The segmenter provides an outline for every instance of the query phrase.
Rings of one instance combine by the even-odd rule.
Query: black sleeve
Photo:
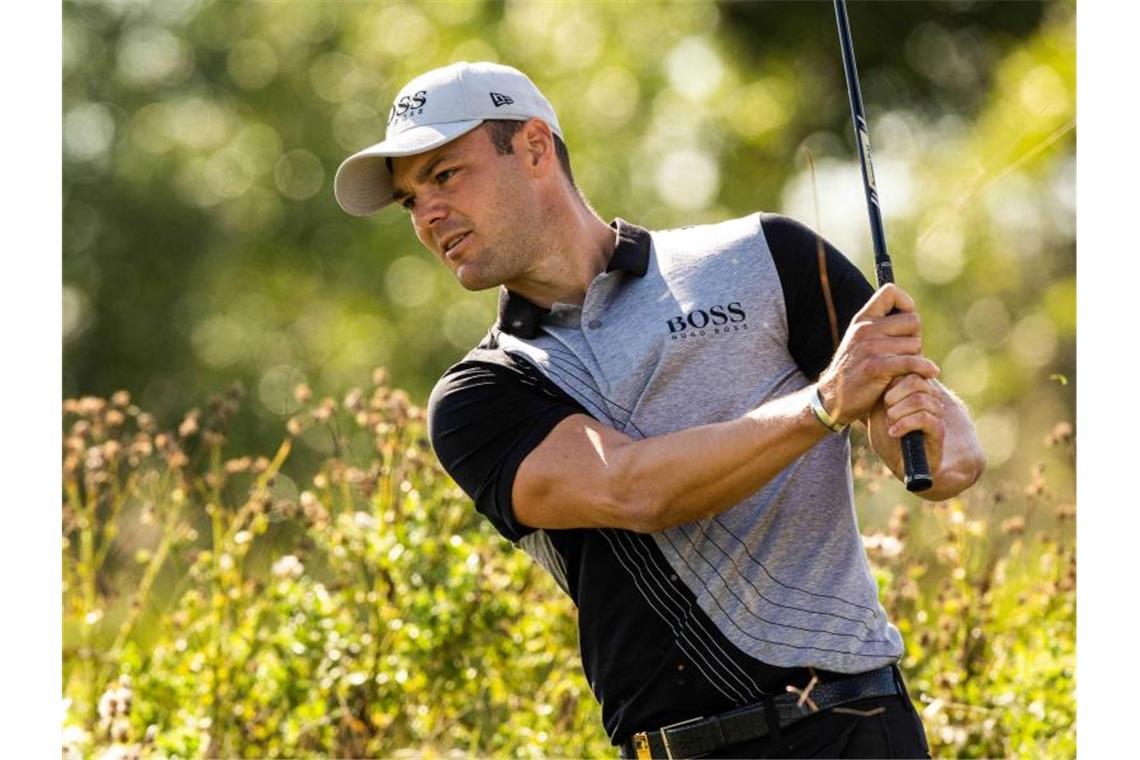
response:
[[[517,470],[525,458],[563,418],[586,411],[571,398],[544,378],[538,370],[499,351],[486,351],[481,359],[468,358],[448,370],[434,388],[428,403],[428,429],[433,448],[444,468],[503,536],[512,541],[517,541],[534,530],[518,521],[514,515],[511,493]]]
[[[761,214],[761,225],[780,279],[787,312],[789,351],[801,370],[813,380],[828,366],[834,351],[830,321],[824,295],[817,247],[822,239],[804,225],[790,218],[774,214]],[[827,277],[836,314],[838,333],[840,340],[855,313],[869,300],[875,290],[860,271],[830,243],[822,240]]]

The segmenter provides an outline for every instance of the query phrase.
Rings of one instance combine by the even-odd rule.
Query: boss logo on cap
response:
[[[501,107],[501,106],[514,103],[513,98],[503,94],[495,92],[490,92],[489,95],[495,107]]]
[[[406,95],[399,98],[391,107],[388,122],[389,125],[398,118],[408,118],[422,114],[424,105],[426,104],[427,94],[425,90],[420,90],[411,95]]]

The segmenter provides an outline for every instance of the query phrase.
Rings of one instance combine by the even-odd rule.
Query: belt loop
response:
[[[910,697],[901,673],[901,670],[895,662],[890,665],[892,671],[893,681],[898,695],[902,698],[905,703],[910,703]]]
[[[774,747],[779,746],[782,742],[782,731],[779,713],[773,696],[767,694],[763,699],[763,704],[769,731],[769,737]]]
[[[709,720],[715,729],[718,739],[721,745],[724,746],[729,744],[729,740],[726,734],[725,734],[723,726],[719,716],[713,716],[707,720]]]

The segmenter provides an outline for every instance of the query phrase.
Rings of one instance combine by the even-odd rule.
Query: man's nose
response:
[[[418,198],[413,208],[416,226],[424,230],[429,230],[447,217],[448,211],[447,205],[436,195],[422,195]]]

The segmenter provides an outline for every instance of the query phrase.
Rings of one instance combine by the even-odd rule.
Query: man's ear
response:
[[[553,135],[548,125],[540,119],[530,118],[516,136],[522,145],[517,147],[526,159],[527,166],[537,175],[547,174],[557,162],[554,139]]]

